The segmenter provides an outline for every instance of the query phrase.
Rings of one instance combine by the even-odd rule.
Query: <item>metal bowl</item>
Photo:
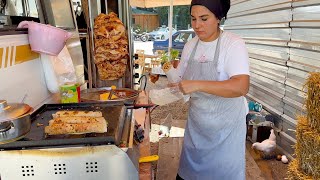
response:
[[[28,105],[23,103],[10,103],[8,104],[6,100],[0,100],[0,144],[3,144],[15,141],[23,137],[30,131],[31,125],[30,113],[34,110]]]
[[[30,114],[33,110],[34,109],[30,109],[27,113],[23,115],[16,118],[16,119],[0,123],[0,132],[0,144],[3,144],[12,142],[18,140],[22,138],[30,131],[31,125],[31,121]]]
[[[111,89],[112,88],[109,87],[105,88],[98,88],[88,89],[81,91],[80,95],[81,97],[81,102],[122,102],[129,103],[134,101],[139,95],[139,91],[127,88],[120,88],[113,90],[114,93],[118,98],[110,100],[100,100],[100,94],[106,93],[110,93]]]

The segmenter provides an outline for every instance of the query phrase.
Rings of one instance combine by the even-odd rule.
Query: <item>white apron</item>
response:
[[[189,114],[184,139],[184,143],[180,160],[180,164],[178,173],[184,180],[245,180],[245,141],[246,127],[245,120],[246,110],[243,97],[233,98],[226,98],[205,93],[197,92],[191,94]],[[199,40],[190,56],[187,68],[182,79],[189,80],[210,80],[214,81],[218,80],[218,72],[217,68],[219,56],[220,44],[220,39],[224,37],[222,33],[218,40],[213,61],[199,62],[194,59]]]

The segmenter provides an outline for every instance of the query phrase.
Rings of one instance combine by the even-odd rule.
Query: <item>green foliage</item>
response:
[[[167,62],[170,61],[176,60],[179,55],[179,51],[176,49],[171,49],[170,52],[171,58],[170,60],[168,52],[165,53],[161,55],[160,60],[161,58],[161,63],[162,65]]]
[[[170,52],[171,57],[171,61],[172,60],[178,59],[177,58],[179,55],[179,50],[175,49],[171,49],[171,54]]]
[[[177,25],[177,29],[187,29],[188,27],[188,23],[190,26],[191,21],[190,14],[190,6],[188,5],[184,5],[186,6],[174,6],[173,9],[173,24],[176,25]],[[154,8],[157,13],[158,13],[160,26],[163,25],[169,26],[168,25],[168,20],[169,8],[168,6],[166,7],[160,7]]]
[[[169,58],[167,53],[165,53],[161,55],[160,60],[161,58],[161,63],[162,65],[170,60],[169,59]]]

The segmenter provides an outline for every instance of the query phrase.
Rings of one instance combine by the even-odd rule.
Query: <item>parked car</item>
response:
[[[149,40],[165,40],[169,38],[169,27],[160,27],[155,30],[149,33],[148,32],[149,38]],[[177,31],[176,29],[172,28],[172,34],[176,33]]]
[[[175,49],[179,50],[179,59],[181,56],[181,54],[185,44],[194,37],[195,37],[195,32],[191,29],[189,30],[180,30],[173,34],[172,37],[172,48]],[[156,50],[163,50],[167,52],[168,50],[169,43],[169,39],[168,39],[164,41],[157,41],[157,40],[153,42],[153,51],[155,54]]]

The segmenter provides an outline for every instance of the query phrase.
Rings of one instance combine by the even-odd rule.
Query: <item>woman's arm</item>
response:
[[[230,78],[226,80],[218,81],[202,81],[196,80],[192,81],[186,80],[179,83],[180,90],[185,94],[189,94],[195,92],[203,92],[223,97],[230,98],[236,97],[243,96],[248,93],[250,81],[249,72],[249,62],[248,53],[244,41],[240,39],[236,41],[228,48],[224,63],[224,70]]]
[[[189,94],[195,92],[203,92],[223,97],[230,98],[243,96],[248,93],[249,87],[249,75],[237,75],[232,77],[228,80],[222,81],[205,81],[185,80],[180,82],[179,85],[180,90],[185,94]]]

